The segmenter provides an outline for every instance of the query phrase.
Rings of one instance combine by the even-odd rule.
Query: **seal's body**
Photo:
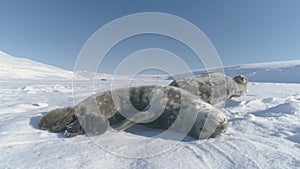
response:
[[[234,76],[236,77],[232,78],[221,73],[218,73],[214,72],[212,73],[205,73],[198,76],[177,79],[171,82],[170,86],[174,86],[187,90],[196,95],[201,99],[206,102],[211,104],[215,104],[223,102],[233,97],[237,97],[241,96],[247,92],[247,85],[248,81],[246,77],[242,75]]]
[[[168,129],[188,134],[198,139],[210,138],[218,136],[226,130],[228,121],[222,111],[203,101],[198,97],[186,90],[171,86],[141,86],[139,87],[125,88],[113,90],[93,95],[84,100],[74,107],[53,110],[42,117],[39,123],[40,128],[56,132],[67,130],[66,134],[71,136],[84,133],[84,132],[100,135],[104,133],[110,125],[121,123],[125,118],[125,122],[116,130],[122,130],[126,129],[132,125],[137,123],[141,123],[154,128]]]

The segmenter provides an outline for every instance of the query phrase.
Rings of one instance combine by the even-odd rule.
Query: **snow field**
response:
[[[198,140],[188,137],[181,141],[177,141],[152,137],[162,132],[139,125],[133,127],[124,132],[117,133],[113,131],[108,131],[103,135],[93,138],[83,135],[67,138],[61,133],[52,133],[38,129],[38,122],[42,115],[51,110],[60,107],[73,106],[73,92],[72,83],[73,73],[50,66],[34,62],[26,59],[14,58],[0,51],[0,169],[5,168],[102,168],[111,169],[118,168],[180,168],[184,169],[199,168],[268,168],[272,169],[299,168],[300,164],[300,83],[299,79],[300,69],[300,61],[295,61],[236,66],[225,68],[226,74],[233,76],[244,73],[250,80],[247,95],[242,97],[231,99],[221,108],[229,119],[229,127],[226,133],[216,139]],[[120,88],[128,85],[128,76],[117,77],[115,83],[111,86],[112,76],[107,74],[98,74],[94,86],[96,91],[108,90],[114,87]],[[168,85],[171,80],[165,80],[167,76],[152,76],[147,75],[137,77],[131,81],[131,85]],[[78,86],[76,96],[78,101],[89,95],[85,87],[86,81],[75,81]]]

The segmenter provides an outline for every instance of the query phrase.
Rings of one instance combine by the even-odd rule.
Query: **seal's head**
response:
[[[246,94],[247,92],[248,79],[244,76],[242,75],[238,75],[232,78],[235,83],[237,83],[233,86],[235,86],[234,89],[234,90],[231,96],[230,97],[230,98],[235,97],[239,97]]]
[[[248,82],[247,78],[243,75],[238,75],[234,77],[233,78],[233,79],[236,83],[244,85],[247,85],[248,83]]]
[[[49,130],[52,132],[61,132],[65,130],[66,129],[66,125],[69,124],[76,119],[75,110],[75,109],[71,107],[66,107],[68,108],[61,108],[55,109],[49,112],[42,117],[39,122],[39,128],[41,128],[43,130]]]

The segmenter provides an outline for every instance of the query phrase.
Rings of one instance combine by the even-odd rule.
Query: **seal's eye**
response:
[[[243,83],[240,83],[245,85],[249,82],[248,81],[246,77],[241,75],[241,82]]]

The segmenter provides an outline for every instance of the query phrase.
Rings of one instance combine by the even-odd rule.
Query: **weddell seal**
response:
[[[113,90],[95,94],[85,99],[74,107],[60,108],[51,111],[44,115],[39,122],[39,127],[44,130],[49,130],[53,132],[61,132],[65,131],[65,136],[70,137],[80,134],[89,133],[93,135],[100,135],[109,129],[114,125],[116,131],[124,130],[137,123],[145,125],[152,128],[167,129],[181,133],[187,134],[197,139],[203,139],[216,137],[225,132],[228,124],[228,120],[222,111],[200,99],[199,96],[193,94],[187,90],[172,86],[142,86],[138,87],[132,87]]]
[[[235,97],[239,97],[247,92],[247,87],[248,81],[246,77],[242,75],[239,75],[232,78],[224,74],[215,72],[205,73],[198,76],[195,76],[177,79],[171,82],[169,86],[175,86],[189,91],[195,95],[199,96],[201,100],[214,105],[215,104],[224,102],[229,99]]]

